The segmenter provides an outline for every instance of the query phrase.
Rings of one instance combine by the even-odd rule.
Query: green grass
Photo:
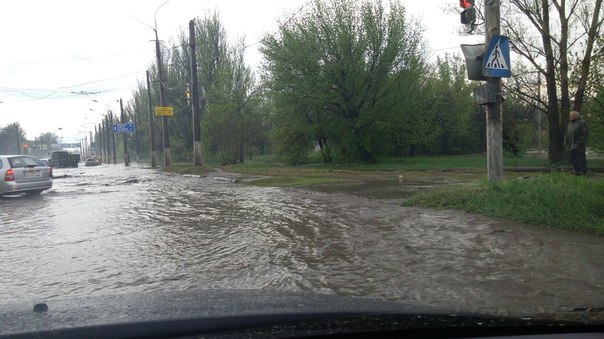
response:
[[[566,174],[555,173],[541,175],[527,179],[513,179],[505,180],[499,183],[476,182],[471,184],[444,187],[428,192],[419,193],[403,203],[407,206],[417,205],[425,207],[460,209],[468,212],[520,221],[525,223],[545,225],[551,227],[582,232],[604,236],[604,183],[603,179],[577,177]]]

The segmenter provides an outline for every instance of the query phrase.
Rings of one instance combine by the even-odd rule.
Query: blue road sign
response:
[[[117,134],[124,133],[128,133],[133,132],[135,131],[135,127],[133,123],[128,123],[126,124],[113,124],[112,126],[113,132]]]
[[[487,50],[483,59],[482,72],[483,76],[490,77],[511,77],[509,42],[509,37],[498,35],[494,35],[491,39]]]

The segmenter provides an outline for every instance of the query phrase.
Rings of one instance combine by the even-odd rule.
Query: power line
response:
[[[134,55],[143,54],[153,53],[152,49],[145,51],[141,51],[129,53],[116,54],[93,56],[88,57],[86,56],[80,57],[76,57],[61,59],[55,59],[39,60],[23,62],[8,63],[0,64],[0,67],[13,66],[35,65],[38,64],[55,63],[75,61],[88,61],[98,59],[104,59],[122,57]]]
[[[117,89],[94,91],[82,91],[74,92],[73,89],[75,87],[105,82],[122,78],[128,76],[145,72],[145,69],[140,71],[132,72],[108,78],[96,80],[88,82],[55,88],[50,89],[20,88],[0,87],[0,92],[12,92],[20,94],[33,99],[48,99],[58,93],[72,94],[66,97],[75,96],[88,95],[109,92]],[[40,95],[29,94],[32,92],[49,92],[48,94]],[[124,87],[125,88],[129,88],[132,86]]]

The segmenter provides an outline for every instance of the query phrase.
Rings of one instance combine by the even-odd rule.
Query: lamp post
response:
[[[161,5],[156,9],[154,17],[154,29],[156,40],[155,39],[156,50],[157,64],[159,83],[159,96],[160,106],[164,107],[164,88],[162,66],[161,52],[157,28],[157,19],[156,19],[158,10],[163,6],[168,3],[168,0]],[[169,137],[169,124],[167,116],[162,116],[162,128],[163,142],[164,164],[165,167],[171,165],[170,140]]]
[[[157,14],[159,9],[169,2],[169,0],[166,1],[156,8],[154,15],[154,27],[150,26],[140,21],[139,22],[153,30],[155,34],[155,41],[157,64],[159,87],[159,104],[162,108],[165,104],[164,97],[164,88],[162,64],[162,60],[160,44],[157,27]],[[167,116],[161,116],[162,125],[164,164],[164,166],[169,166],[171,163],[170,142],[169,135],[169,124]],[[152,167],[155,167],[154,160],[153,149],[152,152]]]
[[[124,158],[124,162],[125,166],[130,166],[130,162],[129,155],[127,147],[127,133],[122,133],[123,135],[123,140]],[[125,115],[124,112],[123,107],[122,100],[120,97],[119,101],[120,105],[120,115],[121,122],[122,124],[126,123]]]

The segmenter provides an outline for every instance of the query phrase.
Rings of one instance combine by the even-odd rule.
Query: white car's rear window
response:
[[[44,165],[39,159],[32,157],[26,156],[23,156],[19,157],[13,157],[8,159],[10,164],[11,168],[20,168],[30,166],[44,166]]]

